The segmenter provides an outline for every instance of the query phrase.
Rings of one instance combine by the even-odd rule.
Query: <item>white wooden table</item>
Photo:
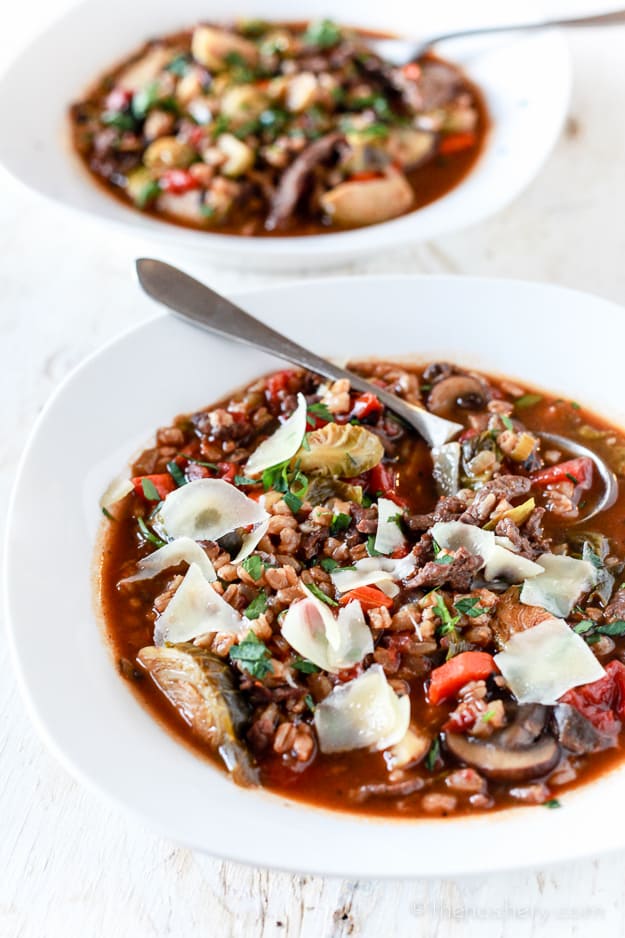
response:
[[[483,877],[393,883],[343,881],[249,869],[190,852],[164,840],[76,784],[47,753],[31,727],[9,669],[4,641],[0,641],[0,938],[70,938],[88,936],[266,936],[428,935],[453,936],[582,935],[600,930],[608,936],[625,932],[625,853],[551,868]],[[595,292],[625,304],[625,64],[625,29],[609,33],[578,33],[571,37],[575,68],[575,89],[567,129],[547,166],[526,193],[498,217],[469,231],[344,269],[346,273],[385,272],[464,273],[547,280]],[[34,418],[49,394],[71,367],[121,329],[154,311],[134,287],[131,261],[145,246],[60,213],[0,174],[0,518],[4,516],[18,456]],[[2,8],[0,62],[18,50],[32,32],[68,4],[67,0],[22,0]],[[278,279],[223,271],[195,261],[195,270],[223,290]],[[610,336],[594,335],[592,322],[579,341],[610,342]],[[614,805],[610,823],[624,823],[622,806]],[[514,851],[514,844],[493,844],[493,855]],[[194,264],[172,252],[169,257],[194,271]],[[559,3],[559,10],[581,9],[582,3]],[[514,341],[513,331],[501,340]]]

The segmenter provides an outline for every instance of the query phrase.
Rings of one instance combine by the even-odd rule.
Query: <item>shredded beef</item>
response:
[[[410,514],[405,517],[405,522],[410,529],[414,531],[426,531],[438,522],[444,522],[456,520],[466,511],[466,505],[463,500],[455,496],[446,496],[439,499],[435,508],[432,512],[425,514]]]
[[[625,620],[625,588],[620,588],[605,608],[604,615],[606,622],[612,622],[618,620]]]
[[[406,588],[410,589],[423,588],[436,588],[448,584],[451,589],[464,591],[470,589],[473,578],[483,563],[482,557],[471,555],[463,546],[456,551],[453,562],[444,564],[433,561],[426,563],[413,577],[406,581]]]
[[[360,506],[354,505],[351,512],[356,524],[357,531],[366,534],[372,534],[377,531],[378,523],[377,509],[367,508],[363,508]]]
[[[533,560],[549,549],[549,541],[543,537],[541,522],[544,509],[538,508],[531,514],[538,514],[537,521],[528,529],[530,518],[522,530],[509,518],[504,518],[496,525],[495,532],[498,536],[505,536],[512,542],[515,548],[521,555]]]
[[[315,167],[330,157],[337,144],[342,139],[342,133],[332,132],[314,141],[300,154],[283,174],[276,190],[269,214],[266,223],[267,230],[271,231],[279,228],[291,217],[304,190],[311,174]]]
[[[362,803],[372,797],[381,797],[386,798],[405,797],[414,793],[420,790],[424,787],[425,783],[423,779],[417,776],[412,778],[401,781],[390,783],[378,783],[366,784],[350,790],[348,794],[350,799],[358,803]]]
[[[525,476],[503,475],[485,484],[478,490],[472,503],[459,520],[470,524],[481,523],[487,520],[497,503],[503,499],[510,501],[518,497],[529,493],[531,486],[531,480]]]

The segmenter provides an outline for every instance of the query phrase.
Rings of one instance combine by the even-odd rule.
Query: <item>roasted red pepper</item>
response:
[[[476,680],[483,680],[498,670],[492,656],[486,652],[472,651],[466,651],[457,655],[432,671],[428,694],[429,699],[432,704],[437,704],[448,698],[453,696],[468,682]]]
[[[566,461],[550,467],[533,472],[530,477],[534,485],[543,486],[569,480],[584,490],[591,488],[593,477],[593,460],[589,457],[580,457],[575,459]]]
[[[162,473],[136,477],[131,480],[136,494],[140,497],[149,502],[155,502],[164,498],[177,487],[175,481],[169,473]],[[149,497],[153,491],[158,494],[158,499]]]
[[[383,406],[376,395],[370,392],[364,392],[356,397],[350,416],[361,420],[371,416],[380,414],[383,410]]]
[[[199,188],[200,184],[197,178],[187,170],[179,169],[171,169],[162,174],[159,179],[159,184],[163,190],[176,195],[183,194],[193,190]]]
[[[625,720],[625,664],[617,660],[612,660],[605,666],[606,674],[599,680],[570,690],[560,698],[560,702],[574,707],[594,725],[597,730],[609,734],[617,734],[620,730],[620,721]]]
[[[393,604],[393,599],[388,596],[380,589],[374,586],[363,586],[354,589],[344,594],[339,601],[342,606],[354,600],[359,601],[364,611],[376,608],[383,607],[390,608]]]

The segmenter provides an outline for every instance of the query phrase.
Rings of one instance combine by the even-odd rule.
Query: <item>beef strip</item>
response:
[[[339,132],[332,132],[320,138],[312,143],[300,154],[283,174],[275,193],[265,225],[266,229],[270,231],[280,228],[294,212],[298,202],[302,195],[309,177],[315,167],[329,158],[342,136]]]
[[[576,755],[580,755],[598,752],[616,745],[617,741],[617,734],[601,732],[581,713],[573,706],[560,703],[554,709],[554,717],[560,741],[563,746]]]
[[[430,529],[435,523],[456,520],[466,511],[466,503],[455,496],[446,496],[439,499],[434,511],[424,514],[410,514],[406,515],[404,520],[410,530],[418,532]]]
[[[372,797],[393,798],[408,796],[420,790],[424,787],[425,783],[422,778],[416,776],[412,778],[397,782],[364,784],[348,791],[348,797],[352,800],[358,803],[362,803]]]
[[[463,546],[456,551],[452,564],[442,564],[435,561],[428,562],[411,578],[405,584],[407,589],[428,588],[437,588],[447,583],[451,589],[462,591],[469,591],[473,578],[483,563],[482,557],[471,555]]]
[[[472,503],[460,518],[461,522],[472,524],[481,523],[487,520],[498,502],[504,499],[510,501],[518,497],[529,493],[531,486],[531,480],[527,477],[512,475],[503,475],[485,484],[478,490]]]
[[[497,523],[495,530],[496,535],[507,537],[513,544],[517,552],[528,559],[533,560],[549,549],[549,541],[543,537],[541,521],[545,510],[537,507],[532,514],[536,513],[538,517],[531,527],[526,526],[531,522],[531,517],[521,531],[515,522],[509,518],[504,518]]]
[[[611,622],[619,620],[625,620],[625,588],[622,587],[618,590],[617,590],[613,597],[606,607],[604,613],[605,622]]]
[[[421,68],[421,75],[417,82],[421,98],[421,107],[426,111],[436,110],[450,103],[463,89],[463,84],[461,76],[458,70],[446,63],[432,59],[425,59],[420,62]]]

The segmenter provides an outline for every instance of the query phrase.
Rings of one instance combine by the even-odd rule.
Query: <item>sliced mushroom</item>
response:
[[[534,745],[521,749],[509,749],[499,745],[496,735],[487,740],[481,740],[454,733],[446,733],[445,745],[449,752],[462,762],[477,769],[488,778],[504,781],[520,781],[544,776],[554,768],[560,758],[560,751],[557,741],[551,736],[545,736]]]
[[[436,382],[429,393],[427,405],[429,410],[439,416],[447,417],[452,415],[457,409],[478,410],[483,409],[486,404],[486,398],[482,384],[478,379],[469,375],[452,375]]]
[[[413,205],[414,193],[408,181],[402,173],[394,172],[380,178],[364,181],[347,181],[321,195],[320,203],[323,210],[337,224],[345,226],[361,226],[379,223],[401,215]]]

